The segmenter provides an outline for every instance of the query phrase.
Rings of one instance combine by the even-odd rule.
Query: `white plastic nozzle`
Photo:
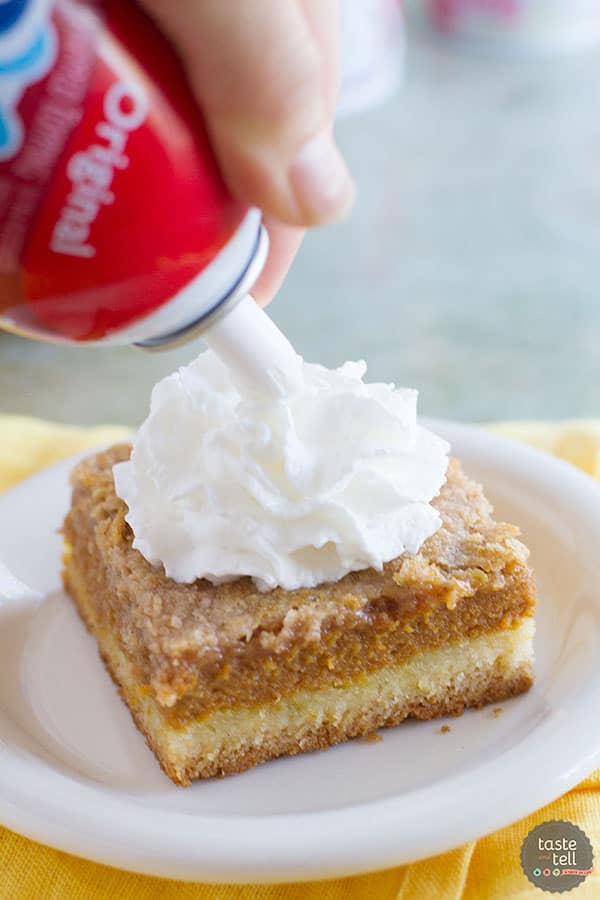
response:
[[[266,392],[278,392],[281,385],[288,391],[301,381],[301,359],[285,336],[259,305],[247,294],[225,315],[220,318],[202,334],[207,344],[221,359],[242,389]]]

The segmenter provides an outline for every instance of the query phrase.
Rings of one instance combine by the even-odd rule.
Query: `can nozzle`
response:
[[[301,359],[288,340],[271,319],[250,295],[246,294],[227,314],[219,318],[204,331],[202,337],[210,348],[217,354],[227,367],[242,392],[255,391],[278,393],[282,389],[291,390],[301,382]]]

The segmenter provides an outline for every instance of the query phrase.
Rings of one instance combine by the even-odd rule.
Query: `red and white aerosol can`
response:
[[[146,15],[128,0],[91,3],[74,0],[0,0],[0,327],[33,338],[81,343],[130,343],[146,347],[170,346],[199,332],[250,289],[266,260],[267,239],[258,210],[250,209],[230,195],[220,175],[201,116],[175,54]]]

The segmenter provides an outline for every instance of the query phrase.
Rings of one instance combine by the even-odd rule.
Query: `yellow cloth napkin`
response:
[[[564,796],[518,823],[450,852],[412,864],[364,876],[303,884],[237,886],[184,883],[137,875],[89,862],[38,844],[0,827],[0,900],[176,900],[337,900],[458,900],[509,900],[513,898],[538,900],[544,893],[530,884],[520,868],[520,848],[523,838],[534,825],[549,819],[568,819],[585,830],[594,848],[596,866],[600,869],[600,769]],[[62,426],[16,416],[0,416],[0,489],[7,488],[47,464],[88,447],[123,439],[129,431],[111,426],[86,429]],[[539,446],[569,460],[600,480],[600,420],[560,423],[506,423],[490,426],[494,431]],[[600,897],[600,872],[590,876],[573,892],[578,900]]]

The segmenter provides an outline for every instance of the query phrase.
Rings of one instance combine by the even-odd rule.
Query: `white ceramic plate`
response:
[[[48,595],[43,604],[0,602],[0,821],[8,827],[54,847],[109,864],[150,874],[206,881],[279,881],[355,874],[434,855],[510,823],[559,796],[600,764],[600,592],[597,567],[600,556],[600,489],[573,468],[546,455],[465,426],[437,423],[470,474],[483,482],[499,516],[519,524],[532,551],[540,592],[536,645],[536,685],[527,695],[501,704],[504,713],[495,718],[489,708],[449,720],[450,733],[439,734],[440,721],[408,723],[385,732],[383,743],[351,742],[330,750],[273,762],[241,775],[178,789],[162,774],[99,661],[94,643],[59,587],[59,527],[68,503],[67,475],[73,461],[49,468],[0,498],[0,558],[25,582]]]

